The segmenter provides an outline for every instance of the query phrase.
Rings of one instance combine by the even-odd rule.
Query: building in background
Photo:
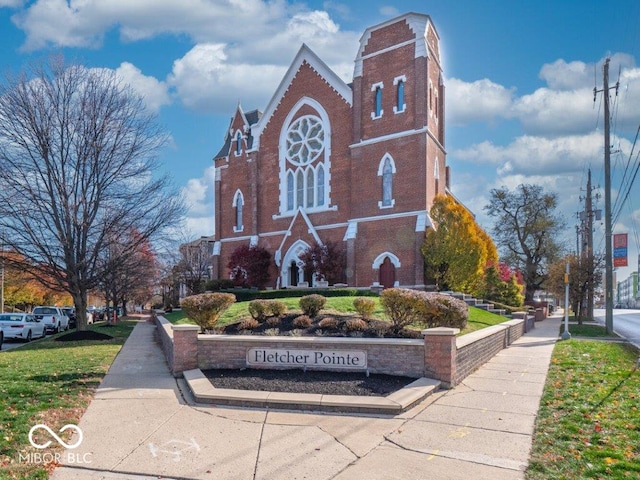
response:
[[[636,271],[631,273],[631,275],[623,281],[617,283],[616,305],[620,308],[637,308],[640,304],[638,297],[638,272]]]

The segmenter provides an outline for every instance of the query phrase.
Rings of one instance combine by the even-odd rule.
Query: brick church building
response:
[[[262,246],[272,254],[271,286],[275,288],[315,284],[302,267],[300,256],[309,246],[330,241],[343,246],[346,253],[345,281],[350,287],[393,286],[419,287],[424,285],[423,261],[420,249],[427,229],[431,227],[429,212],[435,196],[449,191],[444,142],[444,91],[438,34],[429,15],[409,13],[365,29],[356,57],[352,84],[347,84],[305,45],[301,47],[264,111],[245,111],[239,106],[233,116],[222,147],[215,157],[215,223],[212,278],[229,278],[228,261],[233,251],[242,244]]]

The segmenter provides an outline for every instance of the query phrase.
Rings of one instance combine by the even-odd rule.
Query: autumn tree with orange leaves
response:
[[[438,195],[435,199],[430,212],[435,228],[428,231],[422,248],[422,252],[425,262],[425,275],[428,281],[433,281],[439,290],[453,290],[476,295],[482,287],[485,269],[489,264],[498,264],[498,256],[496,247],[490,237],[477,223],[471,213],[451,196]]]

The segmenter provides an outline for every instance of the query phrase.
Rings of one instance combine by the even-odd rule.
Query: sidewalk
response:
[[[559,332],[560,317],[553,317],[536,324],[536,329],[514,343],[453,389],[436,393],[414,408],[398,416],[343,415],[219,407],[194,404],[181,380],[176,380],[170,375],[160,348],[154,341],[155,325],[143,321],[138,324],[117,357],[80,422],[84,439],[71,458],[88,460],[82,463],[68,461],[53,472],[52,480],[125,479],[310,479],[420,479],[424,478],[478,480],[523,479],[528,460],[534,424],[552,351]]]

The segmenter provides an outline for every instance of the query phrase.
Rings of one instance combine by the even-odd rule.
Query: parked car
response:
[[[32,314],[39,320],[43,321],[47,333],[51,332],[56,333],[69,329],[69,319],[59,307],[49,306],[38,306],[33,308]]]
[[[69,318],[69,328],[76,328],[77,326],[77,318],[74,307],[62,307],[61,309],[64,314]]]
[[[2,349],[2,345],[4,340],[4,333],[2,329],[0,329],[0,350]]]
[[[5,339],[20,339],[28,342],[35,338],[41,338],[45,336],[45,323],[41,320],[37,320],[34,315],[25,313],[6,313],[0,315],[0,325]]]

